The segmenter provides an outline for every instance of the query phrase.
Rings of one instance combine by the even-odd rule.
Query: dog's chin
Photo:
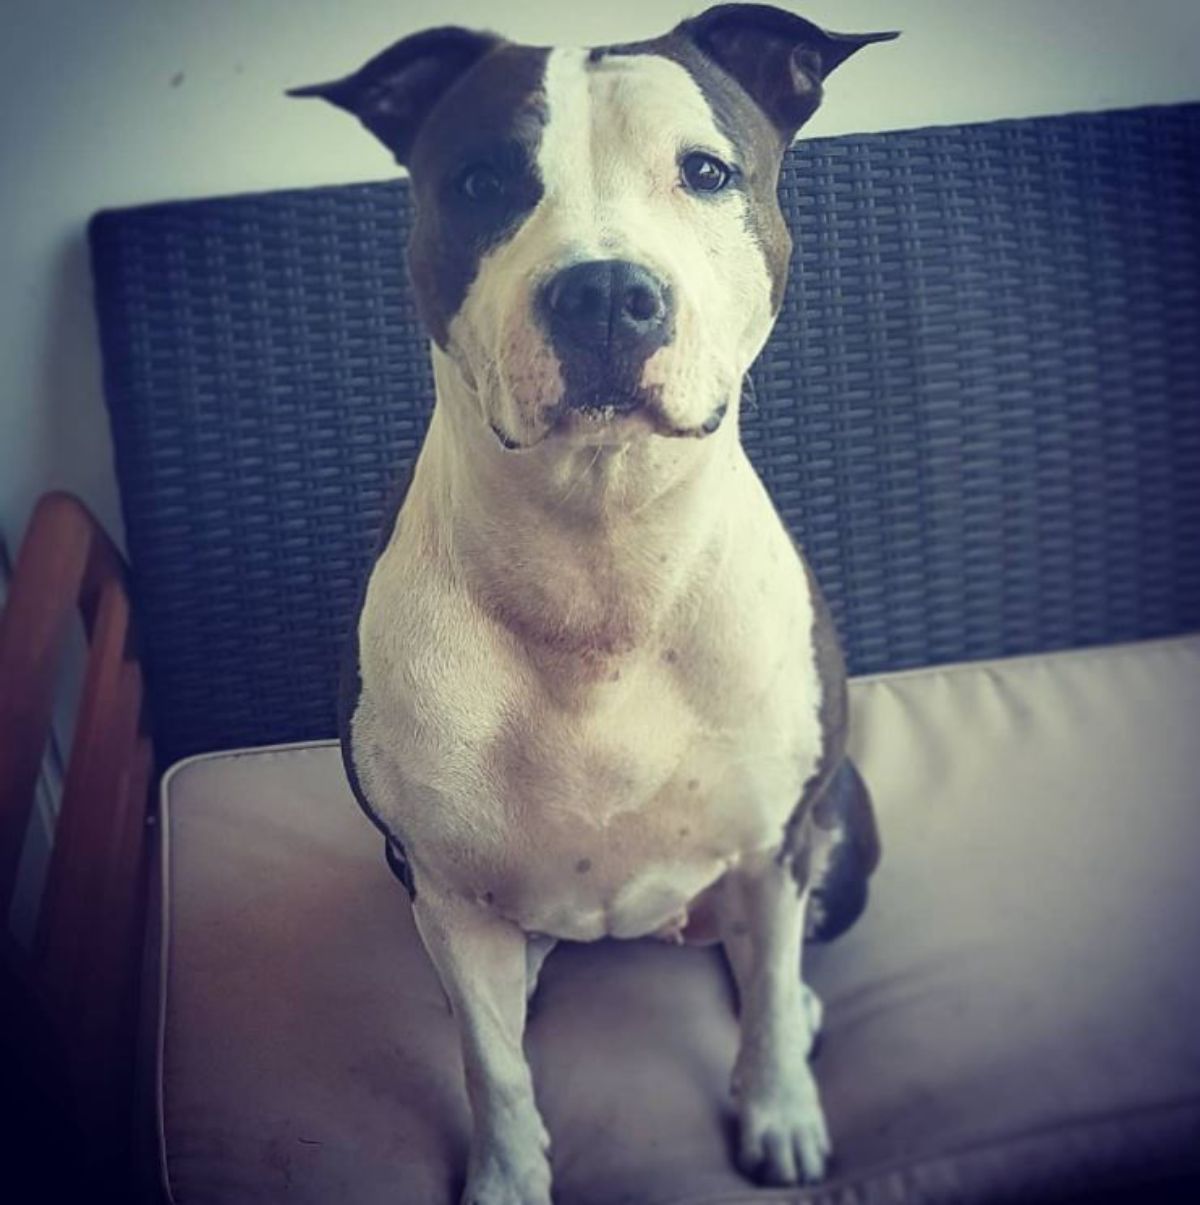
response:
[[[607,447],[623,445],[649,437],[655,430],[650,410],[644,407],[634,408],[597,407],[585,409],[569,408],[560,412],[547,436],[551,440],[575,446],[594,447]]]

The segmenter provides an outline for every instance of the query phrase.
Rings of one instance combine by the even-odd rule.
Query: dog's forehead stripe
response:
[[[597,54],[590,50],[561,48],[550,51],[543,80],[547,117],[539,158],[546,187],[577,180],[579,171],[604,166],[604,159],[615,157],[622,142],[653,140],[652,150],[678,152],[692,145],[732,158],[737,152],[721,129],[709,103],[695,79],[681,64],[652,51]]]

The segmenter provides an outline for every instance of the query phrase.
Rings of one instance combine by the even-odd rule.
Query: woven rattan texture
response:
[[[856,672],[1160,635],[1200,627],[1200,105],[809,141],[788,156],[781,195],[797,244],[787,302],[745,399],[744,440],[785,518],[805,546],[829,596]],[[391,479],[416,454],[432,400],[429,369],[400,255],[411,222],[405,185],[383,183],[161,205],[98,215],[91,232],[105,375],[160,753],[167,760],[205,749],[331,735],[337,658]]]

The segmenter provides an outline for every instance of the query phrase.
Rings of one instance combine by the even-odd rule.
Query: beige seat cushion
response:
[[[813,1193],[753,1190],[730,1167],[726,1087],[736,1039],[729,989],[717,951],[641,942],[559,948],[548,963],[527,1038],[540,1100],[550,1128],[559,1205],[700,1203],[1026,1200],[1200,1168],[1200,637],[873,677],[853,684],[854,752],[878,802],[885,852],[867,914],[845,938],[806,955],[811,979],[827,1004],[825,1039],[816,1066],[839,1159],[832,1180]],[[163,785],[164,900],[159,1088],[163,1175],[176,1202],[452,1203],[461,1186],[468,1122],[453,1023],[415,933],[406,896],[384,865],[381,840],[353,804],[332,743],[204,755],[176,766]]]

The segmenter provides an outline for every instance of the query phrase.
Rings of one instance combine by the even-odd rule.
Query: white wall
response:
[[[0,532],[14,546],[38,491],[54,485],[79,491],[118,535],[120,531],[91,315],[83,224],[97,208],[179,197],[386,177],[393,172],[388,157],[347,119],[321,104],[285,100],[284,87],[342,74],[397,37],[427,25],[450,22],[493,27],[516,38],[544,43],[593,43],[651,35],[703,6],[703,0],[611,0],[586,6],[553,0],[441,0],[7,0],[0,34],[0,517]],[[1200,99],[1200,3],[1188,0],[799,0],[793,6],[828,27],[855,30],[901,28],[905,37],[851,61],[831,83],[826,107],[808,127],[813,135]]]

